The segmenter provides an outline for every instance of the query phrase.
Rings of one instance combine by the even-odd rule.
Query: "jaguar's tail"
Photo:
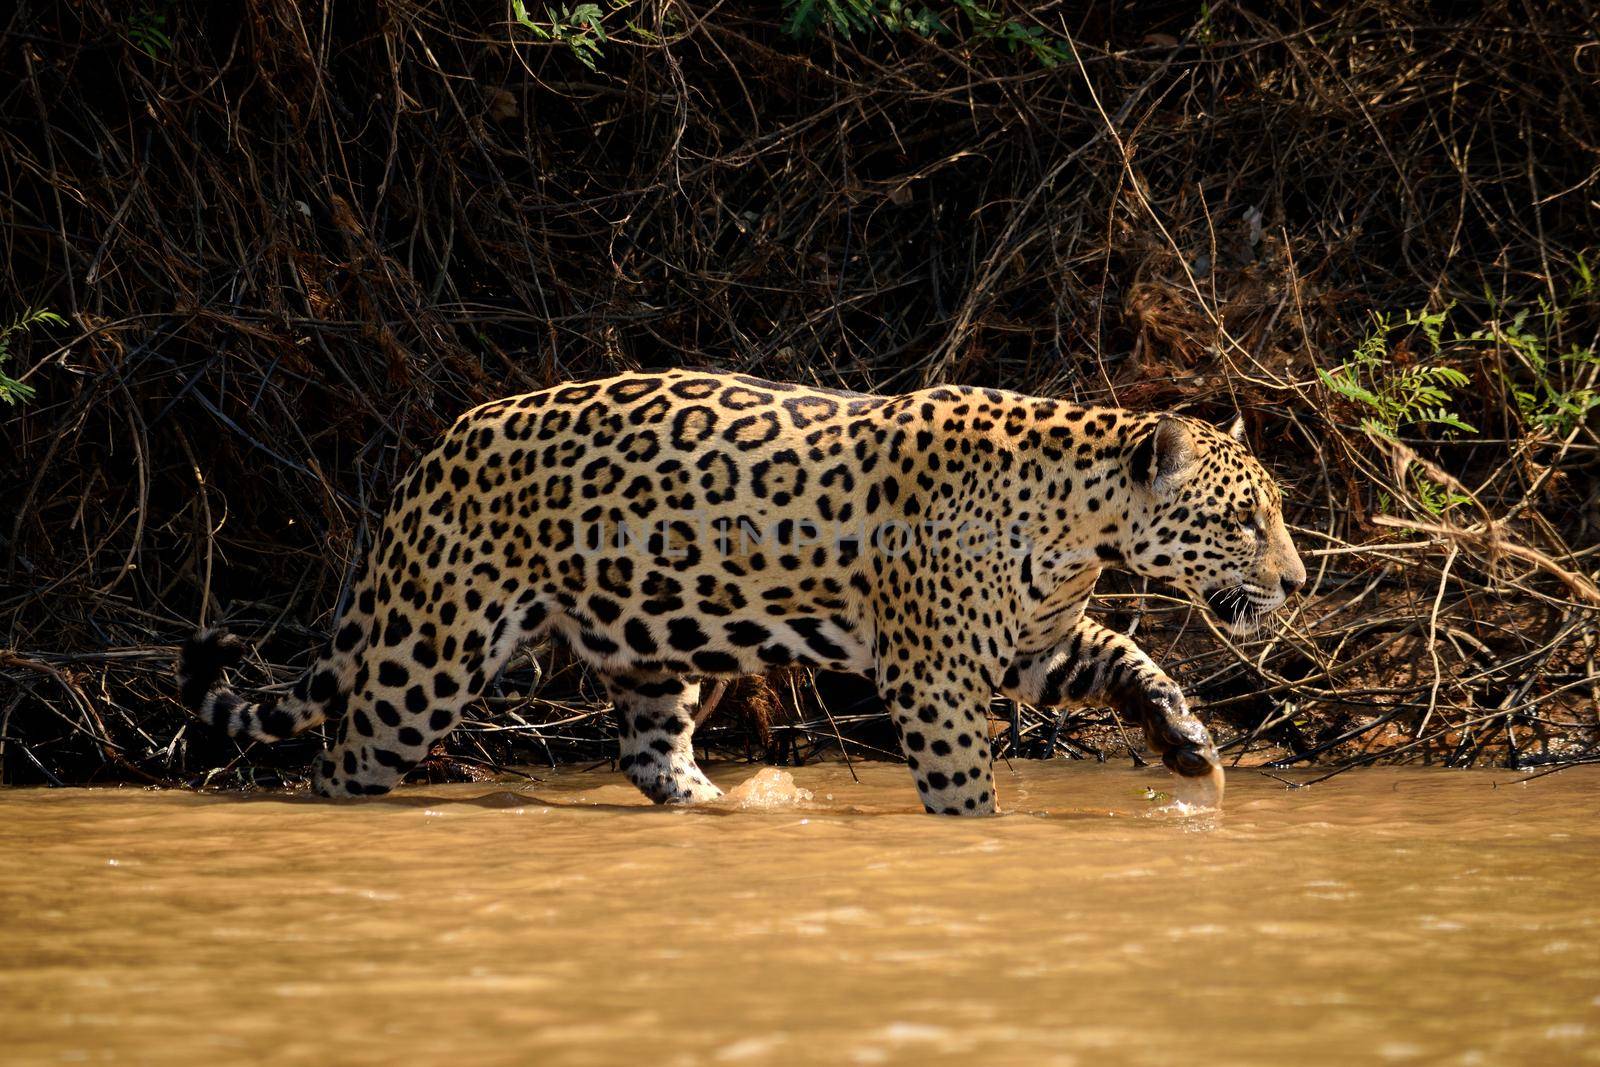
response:
[[[251,699],[243,698],[221,682],[222,671],[239,663],[246,647],[237,637],[220,628],[198,632],[183,644],[175,669],[182,703],[209,726],[243,740],[274,741],[283,739],[342,714],[349,695],[341,685],[336,663],[327,662],[334,650],[328,650],[288,694],[265,693]]]
[[[374,609],[371,585],[364,575],[331,640],[290,693],[265,693],[246,699],[221,682],[222,671],[239,663],[246,648],[239,638],[222,629],[202,630],[185,642],[174,667],[182,703],[205,723],[236,738],[269,741],[282,740],[327,720],[343,717],[370,633]]]

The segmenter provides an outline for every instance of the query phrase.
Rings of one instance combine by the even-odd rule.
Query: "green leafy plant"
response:
[[[4,366],[12,354],[11,347],[15,337],[28,331],[36,325],[65,326],[67,321],[59,315],[41,308],[26,311],[18,318],[0,329],[0,400],[12,405],[28,400],[34,395],[34,389],[25,383],[10,377],[4,372]]]
[[[144,8],[129,15],[127,34],[133,44],[152,57],[156,57],[162,52],[170,52],[173,47],[173,41],[166,31],[167,14],[148,8]]]
[[[1317,371],[1324,385],[1362,412],[1361,429],[1373,436],[1394,442],[1404,430],[1432,426],[1450,433],[1477,433],[1456,411],[1459,391],[1472,383],[1466,374],[1444,362],[1447,350],[1453,359],[1469,358],[1500,385],[1524,428],[1539,435],[1565,436],[1600,408],[1600,351],[1572,344],[1555,352],[1568,308],[1545,297],[1510,313],[1492,293],[1485,294],[1490,320],[1469,333],[1444,336],[1451,306],[1432,312],[1416,312],[1397,318],[1375,313],[1372,328],[1345,361],[1331,371]],[[1412,469],[1412,487],[1421,506],[1436,515],[1467,499]],[[1586,258],[1579,254],[1566,304],[1573,307],[1592,301],[1600,286]],[[1403,330],[1408,343],[1403,350],[1391,342]]]
[[[905,4],[895,0],[885,3],[878,0],[786,0],[789,16],[784,32],[797,37],[809,37],[826,27],[846,38],[877,28],[892,32],[910,32],[923,37],[932,37],[949,31],[939,15],[927,6]]]
[[[1332,371],[1317,369],[1322,382],[1331,390],[1363,412],[1361,427],[1367,434],[1393,442],[1405,427],[1440,426],[1448,432],[1476,433],[1475,429],[1452,410],[1455,400],[1454,392],[1471,384],[1464,372],[1442,363],[1442,335],[1449,307],[1436,312],[1418,312],[1396,319],[1379,312],[1373,315],[1373,326],[1346,361]],[[1413,467],[1409,473],[1417,502],[1431,514],[1439,515],[1468,498],[1438,483]],[[1419,332],[1426,350],[1420,358],[1409,356],[1403,363],[1391,349],[1391,335],[1403,330]]]
[[[540,39],[562,44],[588,69],[594,70],[603,53],[601,47],[608,39],[602,23],[603,13],[596,3],[581,3],[574,6],[545,7],[546,21],[541,23],[531,18],[524,0],[512,0],[512,14],[517,23],[527,29]]]
[[[1436,516],[1445,514],[1449,509],[1457,505],[1470,502],[1470,498],[1452,490],[1417,471],[1412,471],[1411,475],[1413,488],[1417,499],[1425,511]]]
[[[1587,374],[1589,385],[1576,381],[1585,368],[1600,370],[1600,353],[1574,345],[1558,355],[1551,353],[1549,339],[1557,332],[1566,312],[1542,298],[1538,301],[1536,317],[1530,308],[1521,308],[1507,321],[1495,320],[1461,339],[1466,342],[1492,344],[1509,353],[1513,363],[1520,366],[1523,375],[1513,373],[1516,367],[1501,370],[1504,385],[1523,423],[1559,437],[1569,433],[1600,404],[1600,395],[1593,386],[1596,373]],[[1580,256],[1580,277],[1573,294],[1580,298],[1593,291],[1594,281]]]
[[[926,5],[905,3],[900,0],[784,0],[789,14],[785,32],[798,37],[811,36],[826,28],[846,38],[869,31],[906,32],[929,40],[956,36],[959,23],[968,26],[967,40],[996,43],[1013,54],[1027,50],[1040,65],[1053,68],[1071,57],[1071,51],[1065,41],[1046,32],[1043,28],[1018,22],[1001,11],[974,0],[954,0],[944,14]]]
[[[1600,295],[1600,281],[1595,274],[1584,253],[1578,251],[1574,268],[1577,278],[1572,288],[1571,297],[1577,301],[1586,301]]]
[[[1044,67],[1054,67],[1071,57],[1071,53],[1064,42],[1046,33],[1041,27],[1023,24],[1005,17],[1000,13],[968,0],[956,0],[955,6],[967,19],[973,28],[973,36],[977,39],[997,42],[1010,53],[1015,54],[1025,49]]]
[[[1368,433],[1391,440],[1397,439],[1402,427],[1432,425],[1472,434],[1477,431],[1449,408],[1454,402],[1453,391],[1470,385],[1470,379],[1458,369],[1439,363],[1442,347],[1441,336],[1448,309],[1435,312],[1418,312],[1397,320],[1376,312],[1373,328],[1358,344],[1348,360],[1332,371],[1318,370],[1319,377],[1328,388],[1364,411],[1361,427]],[[1402,363],[1391,354],[1390,338],[1396,331],[1419,329],[1428,350],[1420,360]]]

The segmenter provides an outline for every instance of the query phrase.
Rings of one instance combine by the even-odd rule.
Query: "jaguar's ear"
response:
[[[1163,416],[1134,449],[1131,459],[1133,481],[1161,490],[1181,485],[1193,473],[1197,460],[1194,442],[1187,427],[1179,419]]]
[[[1246,444],[1246,428],[1242,415],[1235,418],[1227,431],[1229,437],[1241,445]]]

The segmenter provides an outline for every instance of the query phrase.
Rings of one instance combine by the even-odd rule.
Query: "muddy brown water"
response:
[[[961,821],[920,815],[904,768],[881,764],[800,768],[791,789],[766,771],[745,803],[698,811],[651,809],[614,774],[565,772],[518,784],[406,787],[385,800],[343,803],[124,789],[0,791],[0,1060],[10,1063],[865,1064],[1600,1063],[1600,768],[1579,768],[1520,785],[1512,773],[1368,770],[1295,792],[1254,772],[1233,771],[1222,814],[1176,815],[1143,794],[1161,773],[1053,762],[996,768],[1008,816]],[[726,765],[711,772],[725,788],[751,778],[754,767]]]

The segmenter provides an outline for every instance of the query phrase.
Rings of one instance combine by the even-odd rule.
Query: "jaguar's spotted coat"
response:
[[[623,771],[656,802],[694,802],[719,794],[695,764],[691,738],[700,680],[799,665],[874,674],[928,812],[991,813],[996,806],[985,709],[995,690],[1034,705],[1107,700],[1136,718],[1168,767],[1185,776],[1211,773],[1217,753],[1177,687],[1132,641],[1084,617],[1099,571],[1110,564],[1179,586],[1240,627],[1279,605],[1306,577],[1281,518],[1279,488],[1237,438],[1191,418],[1089,407],[990,390],[946,386],[891,398],[843,393],[731,375],[675,370],[570,384],[483,405],[465,414],[402,483],[329,646],[290,696],[244,699],[216,683],[240,650],[226,634],[202,633],[186,645],[178,667],[183,699],[204,720],[237,736],[273,741],[337,717],[337,745],[316,763],[315,790],[325,795],[384,794],[447,732],[517,646],[547,632],[560,633],[601,678],[616,707]]]

